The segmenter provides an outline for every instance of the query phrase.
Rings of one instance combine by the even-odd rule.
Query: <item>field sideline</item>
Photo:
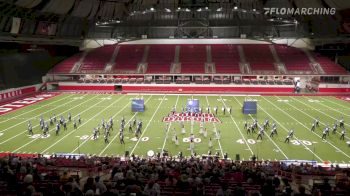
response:
[[[183,95],[142,95],[145,101],[146,109],[145,113],[131,113],[130,99],[142,96],[140,95],[90,94],[62,94],[48,99],[4,115],[0,115],[0,152],[53,154],[54,153],[77,153],[104,156],[124,155],[125,150],[138,155],[146,156],[148,150],[159,152],[166,148],[172,156],[181,151],[187,156],[191,153],[186,139],[193,128],[196,138],[195,150],[197,154],[208,154],[208,138],[213,137],[213,144],[212,153],[219,152],[220,156],[227,152],[231,159],[235,159],[236,154],[240,155],[241,160],[248,160],[254,154],[261,160],[280,160],[289,159],[325,161],[341,163],[350,163],[350,148],[347,143],[350,139],[349,131],[350,127],[350,103],[341,100],[334,97],[305,96],[301,97],[285,96],[258,96],[248,98],[258,100],[258,120],[261,124],[266,118],[270,119],[270,125],[274,120],[277,125],[278,135],[273,138],[269,138],[270,128],[262,140],[256,140],[257,134],[247,135],[243,127],[245,119],[250,124],[254,118],[250,116],[244,116],[241,112],[242,103],[247,97],[243,96]],[[190,98],[198,99],[203,110],[209,105],[212,107],[217,106],[219,110],[217,117],[221,120],[221,123],[205,123],[208,133],[207,139],[199,134],[199,123],[195,123],[192,128],[190,122],[185,122],[186,134],[181,134],[180,122],[172,122],[168,131],[165,130],[165,123],[161,120],[169,114],[175,104],[178,113]],[[81,112],[82,123],[77,129],[73,129],[72,123],[68,123],[68,131],[62,129],[59,136],[54,135],[55,126],[50,126],[50,136],[42,139],[39,124],[40,114],[47,120],[54,113],[58,118],[61,114],[66,118],[69,111],[74,119]],[[128,125],[125,130],[125,145],[120,145],[118,136],[120,121],[123,115],[128,123],[133,117],[143,121],[142,135],[139,140],[135,139],[133,134],[128,132]],[[103,138],[92,140],[92,131],[102,119],[108,120],[110,116],[114,118],[114,129],[111,135],[109,144],[105,144]],[[340,140],[340,128],[335,135],[331,132],[326,141],[321,141],[322,131],[327,123],[332,128],[335,120],[339,120],[343,115],[347,132],[344,142]],[[288,131],[293,128],[295,132],[294,137],[289,144],[283,143]],[[311,124],[317,116],[320,120],[320,127],[314,132],[310,131]],[[172,140],[173,127],[176,131],[181,145],[177,146]],[[232,107],[232,115],[223,115],[220,109],[223,107]],[[27,126],[28,120],[32,121],[34,134],[33,136],[28,135]],[[215,126],[221,133],[221,140],[215,140],[213,130]]]

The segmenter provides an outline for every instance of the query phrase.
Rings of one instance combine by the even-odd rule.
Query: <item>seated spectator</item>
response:
[[[246,194],[246,192],[244,188],[241,183],[237,183],[237,185],[234,190],[233,195],[236,196],[245,196]]]
[[[304,186],[300,185],[298,188],[298,193],[294,194],[294,196],[310,196],[304,192],[306,191],[306,190]]]
[[[151,179],[145,187],[143,193],[144,195],[153,196],[159,196],[160,194],[160,188],[159,184],[156,183],[152,180]]]
[[[28,174],[24,177],[23,182],[26,184],[32,184],[33,182],[33,175],[32,174]]]
[[[95,177],[96,194],[97,195],[101,195],[107,191],[106,185],[104,183],[100,182],[100,177],[98,176]]]
[[[69,178],[70,177],[66,171],[65,171],[61,177],[60,180],[62,182],[67,182]]]
[[[177,180],[172,176],[174,175],[169,175],[165,180],[166,187],[167,186],[176,186],[177,182]]]
[[[267,179],[263,186],[262,185],[261,191],[261,195],[264,196],[271,196],[275,195],[275,188],[272,183],[272,180],[271,179]]]
[[[94,179],[90,177],[89,177],[84,185],[83,190],[84,193],[87,193],[87,191],[92,190],[94,194],[96,190],[96,187],[94,183]]]
[[[228,184],[226,183],[222,183],[220,190],[219,188],[216,194],[216,196],[228,196],[232,195],[232,190],[228,188]]]

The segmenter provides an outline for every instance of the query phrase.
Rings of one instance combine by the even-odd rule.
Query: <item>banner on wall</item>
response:
[[[21,18],[13,17],[12,20],[12,24],[10,33],[14,34],[18,34],[20,29],[21,22]]]
[[[22,95],[22,90],[15,90],[13,91],[4,93],[0,93],[0,101],[4,99],[7,99],[19,96],[20,95]]]
[[[16,89],[3,92],[0,92],[0,102],[3,101],[13,98],[19,97],[19,96],[31,93],[33,93],[37,90],[36,89],[35,87],[27,87],[20,89]]]

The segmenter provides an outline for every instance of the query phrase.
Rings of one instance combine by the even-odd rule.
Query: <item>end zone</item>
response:
[[[45,100],[52,98],[60,94],[56,93],[41,93],[43,94],[39,94],[35,95],[20,99],[10,102],[0,105],[0,116],[14,111],[25,107],[39,102]]]

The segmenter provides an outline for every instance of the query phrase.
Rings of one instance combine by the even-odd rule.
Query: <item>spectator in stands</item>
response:
[[[166,187],[167,186],[176,186],[177,182],[177,180],[172,176],[174,175],[168,175],[168,176],[165,180]]]
[[[61,175],[60,181],[63,182],[63,183],[68,181],[69,177],[70,177],[66,171],[65,170],[62,176]]]
[[[282,179],[283,185],[283,190],[282,188],[283,195],[291,195],[293,191],[290,184],[289,183],[288,179],[284,178]]]
[[[216,196],[228,196],[232,195],[232,190],[230,189],[229,188],[227,183],[222,183],[221,186],[220,190],[219,188],[216,194]]]
[[[79,184],[78,185],[77,181],[75,181],[73,177],[69,177],[68,180],[68,182],[66,184],[72,187],[72,190],[76,189],[80,189]]]
[[[91,177],[89,177],[83,187],[83,193],[87,194],[86,193],[90,190],[93,191],[94,194],[96,190],[96,187],[94,183],[94,179]]]
[[[278,188],[279,190],[280,184],[280,180],[278,176],[276,174],[273,179],[273,184],[277,190]]]
[[[106,185],[104,183],[100,182],[100,177],[98,176],[95,177],[96,194],[97,195],[101,195],[107,191]]]
[[[89,189],[90,190],[86,191],[85,196],[94,196],[95,195],[93,190]]]
[[[321,172],[328,172],[323,169],[309,165],[287,165],[279,163],[267,162],[247,162],[237,163],[229,161],[205,160],[194,158],[189,159],[183,158],[180,162],[172,160],[148,160],[135,157],[133,161],[121,161],[120,158],[96,157],[86,157],[78,159],[73,158],[69,159],[57,157],[52,157],[52,159],[47,159],[43,157],[35,158],[19,158],[12,155],[4,158],[0,158],[0,180],[6,181],[8,190],[19,190],[19,195],[45,195],[53,196],[64,195],[71,196],[94,195],[101,195],[105,196],[114,195],[125,192],[126,195],[133,193],[137,195],[160,195],[160,185],[155,182],[159,181],[165,183],[166,186],[171,186],[178,185],[175,187],[168,187],[175,191],[178,190],[194,195],[199,195],[211,194],[206,192],[205,186],[222,182],[227,182],[222,179],[230,179],[234,178],[237,184],[231,191],[227,183],[223,183],[219,190],[215,189],[218,195],[245,195],[248,191],[252,196],[255,191],[264,195],[292,195],[292,189],[287,179],[284,178],[280,181],[278,177],[270,178],[277,169],[294,173],[318,174]],[[74,179],[68,175],[70,172],[66,172],[61,176],[57,174],[66,169],[67,165],[72,166],[83,163],[90,168],[105,168],[101,172],[107,172],[112,167],[111,180],[116,179],[116,181],[110,181],[105,184],[101,181],[99,177],[93,178],[88,178],[81,190],[79,183],[79,178]],[[326,178],[324,183],[320,186],[315,187],[316,192],[326,196],[332,189]],[[347,190],[349,186],[348,175],[344,173],[341,181],[337,183],[337,188]],[[305,187],[299,187],[299,191],[294,195],[305,195]],[[252,186],[253,190],[249,187],[244,188],[240,182],[247,182]],[[48,172],[48,165],[51,165],[58,169]],[[26,176],[22,177],[20,176],[24,171]],[[65,166],[58,166],[63,161]],[[18,186],[17,181],[23,182]],[[237,177],[236,173],[243,176]],[[149,180],[147,184],[143,183],[147,180]],[[48,175],[41,175],[44,173]]]
[[[263,186],[261,187],[261,191],[260,191],[262,196],[271,196],[275,195],[275,188],[272,183],[272,180],[271,179],[267,179]]]
[[[155,183],[155,181],[154,180],[150,180],[145,187],[143,193],[144,195],[153,196],[160,196],[160,188],[159,184]]]
[[[305,187],[302,185],[301,184],[298,188],[298,193],[294,194],[294,196],[310,196],[304,192],[306,192],[306,191]]]
[[[330,192],[332,189],[331,185],[329,183],[329,179],[327,178],[325,178],[323,183],[320,187],[320,190],[323,196],[324,194],[325,196],[330,195]]]
[[[140,195],[142,194],[142,190],[141,186],[140,186],[134,182],[134,183],[127,185],[125,189],[126,193],[126,195],[132,195],[137,194],[135,195]]]
[[[25,185],[26,184],[32,184],[33,182],[33,175],[29,173],[24,177],[23,181]]]
[[[117,169],[116,166],[113,170],[112,174],[113,180],[118,181],[119,180],[123,180],[124,179],[124,175],[121,169]]]
[[[234,190],[233,195],[236,196],[245,196],[246,194],[246,192],[243,186],[242,187],[242,183],[237,183],[237,185]]]

